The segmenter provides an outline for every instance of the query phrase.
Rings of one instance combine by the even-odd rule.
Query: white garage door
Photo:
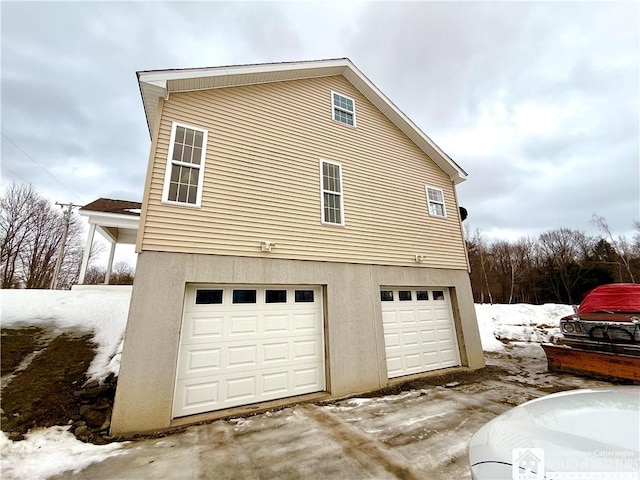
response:
[[[178,417],[297,395],[325,390],[322,291],[320,287],[295,286],[235,286],[197,285],[187,287],[179,353],[173,415]]]
[[[381,288],[381,301],[388,374],[390,378],[460,365],[460,358],[448,288]]]

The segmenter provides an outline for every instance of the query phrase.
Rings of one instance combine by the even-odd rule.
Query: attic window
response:
[[[350,126],[356,126],[355,111],[355,103],[353,99],[334,92],[332,93],[333,119]]]
[[[446,217],[446,213],[444,197],[442,189],[427,186],[426,189],[429,212],[430,216]]]
[[[195,206],[199,207],[201,202],[205,158],[206,154],[207,134],[206,130],[173,122],[172,126],[162,199],[164,202]]]

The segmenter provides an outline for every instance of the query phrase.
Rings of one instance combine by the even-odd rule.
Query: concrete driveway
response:
[[[555,391],[611,385],[606,382],[547,372],[544,354],[539,345],[514,346],[507,354],[488,354],[487,369],[411,382],[377,397],[348,399],[324,405],[303,404],[250,417],[225,420],[188,428],[185,432],[162,438],[127,443],[122,446],[121,454],[90,466],[76,473],[69,473],[56,477],[62,479],[307,479],[470,479],[466,450],[471,435],[484,423],[517,404]]]

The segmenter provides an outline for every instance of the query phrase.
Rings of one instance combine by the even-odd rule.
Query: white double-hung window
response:
[[[426,186],[426,191],[429,213],[431,216],[446,217],[446,211],[443,190],[438,188]]]
[[[332,91],[332,97],[333,119],[350,126],[356,126],[355,103],[353,99]]]
[[[201,203],[207,140],[207,130],[174,122],[172,126],[162,199],[163,202],[199,207]]]
[[[322,218],[322,223],[336,225],[344,225],[344,213],[342,183],[342,169],[341,164],[320,159],[321,202]]]

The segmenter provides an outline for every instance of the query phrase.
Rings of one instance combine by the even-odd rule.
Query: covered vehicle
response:
[[[576,390],[548,395],[525,403],[500,415],[480,428],[471,438],[468,451],[473,480],[528,479],[633,479],[640,479],[640,387],[626,386],[616,386],[599,389]]]
[[[573,347],[617,353],[640,356],[640,284],[620,283],[597,287],[588,293],[575,314],[564,317],[560,320],[560,328],[564,338],[564,344]]]

